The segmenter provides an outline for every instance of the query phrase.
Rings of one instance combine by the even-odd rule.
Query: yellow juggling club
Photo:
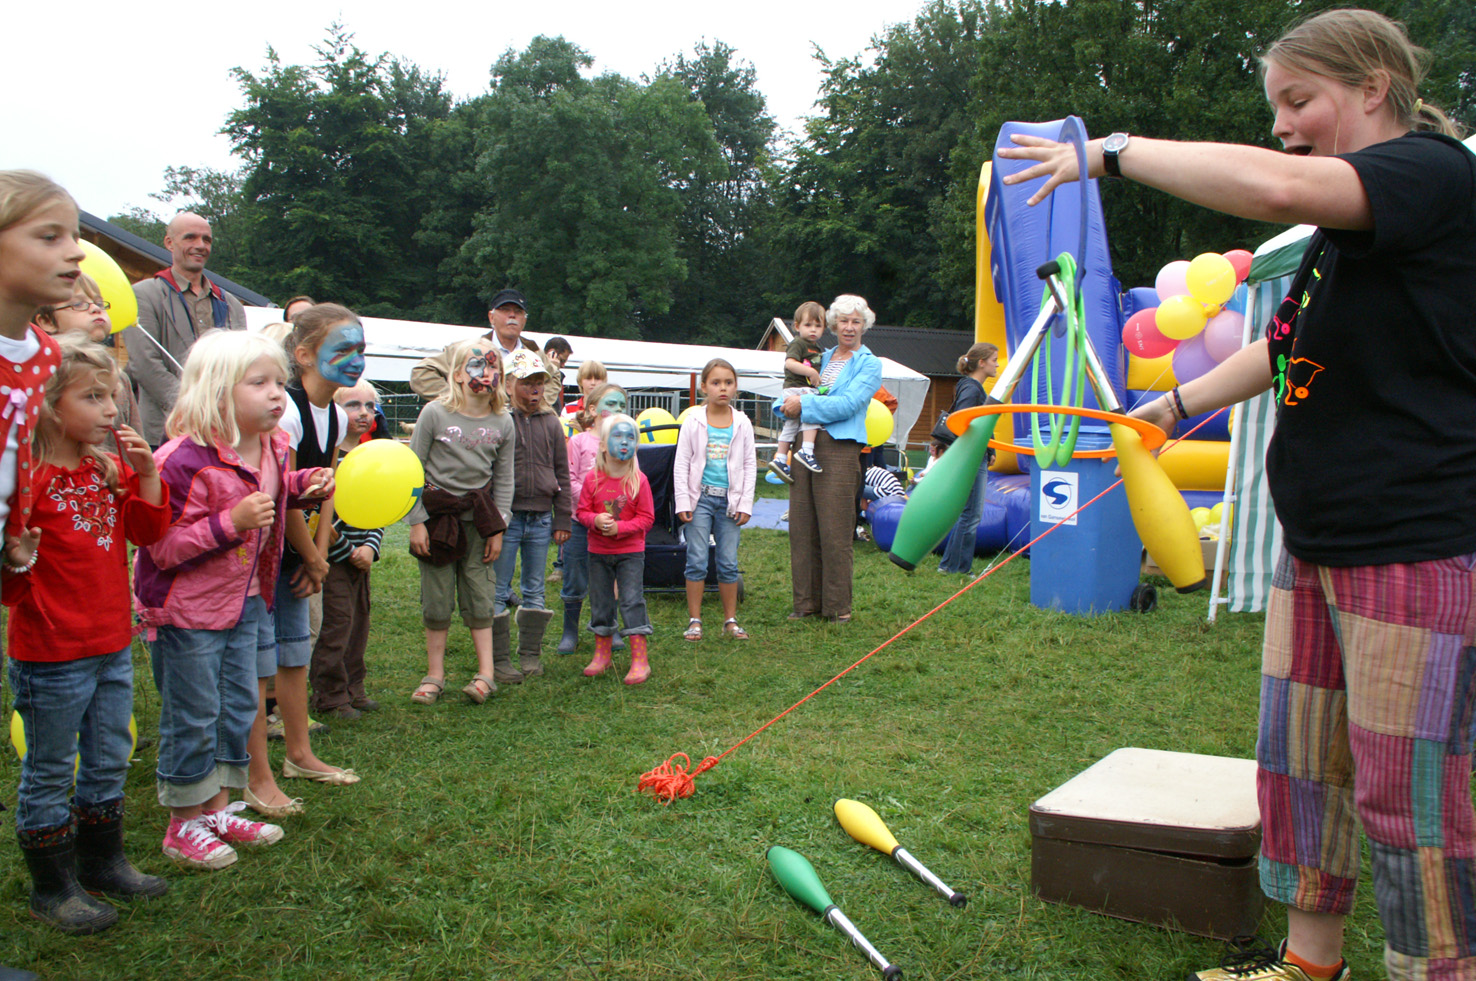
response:
[[[841,798],[834,803],[835,814],[845,831],[856,840],[888,855],[934,889],[956,907],[963,907],[967,902],[966,896],[953,890],[900,845],[877,813],[869,806],[858,801]]]
[[[1133,523],[1148,553],[1181,593],[1191,592],[1206,586],[1206,576],[1198,534],[1188,507],[1182,496],[1149,450],[1145,448],[1140,434],[1123,424],[1113,423],[1110,427]]]

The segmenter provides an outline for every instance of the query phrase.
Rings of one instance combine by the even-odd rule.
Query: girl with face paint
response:
[[[623,388],[611,383],[599,383],[586,392],[575,421],[578,431],[567,442],[568,464],[573,501],[578,501],[586,478],[594,468],[600,442],[598,430],[600,420],[611,415],[626,412],[627,396]],[[557,649],[559,654],[572,654],[577,650],[582,606],[588,591],[588,530],[576,520],[572,524],[570,537],[564,547],[564,567],[560,595],[564,611],[562,635]]]
[[[282,777],[308,779],[332,785],[349,785],[360,779],[352,770],[329,765],[316,756],[309,739],[307,679],[314,639],[314,611],[321,622],[321,586],[330,569],[326,557],[330,541],[333,512],[331,499],[319,509],[290,509],[285,512],[286,539],[273,605],[277,646],[275,665],[260,664],[264,699],[268,679],[274,678],[276,708],[287,750]],[[346,414],[331,399],[337,388],[355,385],[364,371],[364,334],[359,318],[348,308],[335,304],[317,304],[296,313],[293,330],[283,342],[293,373],[280,426],[290,439],[292,468],[330,467],[335,465],[337,446],[348,425]],[[248,803],[260,813],[278,818],[294,812],[294,802],[277,787],[266,751],[265,713],[253,731]]]
[[[645,536],[654,523],[654,507],[649,485],[636,460],[638,440],[635,421],[621,412],[607,417],[600,424],[596,469],[583,481],[576,518],[588,531],[590,597],[592,628],[597,638],[594,658],[584,670],[585,676],[597,676],[609,668],[612,656],[617,597],[631,654],[631,666],[623,682],[631,685],[643,683],[649,676],[647,639],[652,630],[646,611],[643,592]]]
[[[513,512],[516,433],[511,414],[506,410],[501,359],[492,340],[477,337],[448,348],[449,386],[443,395],[422,409],[409,445],[425,468],[425,492],[404,520],[410,527],[409,551],[420,561],[422,619],[425,629],[428,670],[410,698],[419,705],[435,704],[446,684],[445,654],[452,615],[458,610],[470,631],[477,660],[477,671],[461,691],[473,704],[482,704],[497,691],[494,663],[494,604],[497,581],[494,564],[501,553],[506,519]]]

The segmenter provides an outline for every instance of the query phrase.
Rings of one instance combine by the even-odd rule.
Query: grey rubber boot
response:
[[[523,679],[523,674],[513,666],[511,659],[511,640],[510,636],[511,614],[504,612],[493,617],[492,636],[494,675],[495,681],[499,684],[519,684]]]
[[[554,614],[552,610],[534,609],[519,607],[516,616],[519,633],[518,651],[520,668],[525,678],[543,674],[543,667],[540,660],[542,643],[548,626]]]
[[[560,654],[573,654],[577,651],[581,615],[583,602],[579,600],[564,602],[563,632],[556,651]]]

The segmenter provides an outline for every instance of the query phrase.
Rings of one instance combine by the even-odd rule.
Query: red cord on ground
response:
[[[664,763],[642,775],[636,791],[650,791],[667,806],[676,799],[690,797],[695,789],[695,777],[715,767],[718,763],[843,677],[851,671],[965,594],[1079,513],[1122,484],[1120,478],[1027,543],[999,564],[986,570],[955,593],[791,706],[718,756],[707,756],[695,771],[687,772],[690,760],[686,753],[676,752]],[[1186,439],[1225,410],[1221,409],[1207,417],[1180,439]],[[685,762],[677,764],[678,757]]]

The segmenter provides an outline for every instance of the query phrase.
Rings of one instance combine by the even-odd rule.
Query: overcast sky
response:
[[[508,48],[521,50],[538,34],[565,37],[595,57],[594,69],[636,78],[701,40],[726,42],[755,67],[759,86],[780,125],[797,133],[799,119],[811,113],[821,76],[812,52],[816,44],[832,59],[858,56],[889,25],[912,20],[923,0],[849,0],[845,3],[756,0],[734,3],[705,0],[639,0],[632,4],[570,0],[444,4],[383,0],[323,3],[316,0],[250,0],[246,3],[136,4],[90,0],[55,7],[43,0],[19,0],[6,6],[6,53],[0,60],[0,169],[26,167],[44,171],[69,189],[85,210],[107,217],[133,206],[160,207],[148,194],[160,190],[166,165],[233,168],[228,142],[216,133],[242,96],[228,72],[237,65],[259,74],[270,44],[286,63],[310,63],[328,25],[337,19],[354,32],[358,47],[375,55],[384,51],[446,76],[446,87],[460,100],[486,91],[491,64]]]

